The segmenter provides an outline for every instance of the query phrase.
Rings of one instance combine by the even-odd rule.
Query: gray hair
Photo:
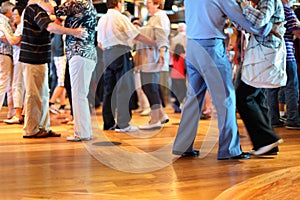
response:
[[[14,4],[9,1],[4,1],[6,2],[2,2],[0,10],[1,15],[2,14],[6,14],[8,10],[12,10],[15,6]]]

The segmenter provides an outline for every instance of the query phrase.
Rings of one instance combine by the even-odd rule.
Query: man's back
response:
[[[51,21],[47,13],[37,5],[30,5],[25,9],[23,30],[21,42],[21,47],[20,56],[19,60],[22,62],[32,64],[39,64],[50,63],[51,53],[51,48],[50,33],[45,29]]]
[[[98,23],[98,35],[97,40],[102,44],[102,48],[105,48],[111,46],[119,45],[130,46],[130,40],[134,39],[139,33],[139,32],[135,27],[130,21],[130,20],[123,15],[118,11],[114,9],[109,9],[107,13],[103,16],[100,19]]]
[[[234,21],[248,32],[258,34],[268,34],[271,28],[271,24],[266,28],[260,29],[258,30],[253,28],[249,22],[245,18],[240,7],[235,0],[203,0],[199,1],[189,0],[185,0],[185,17],[187,28],[186,34],[188,39],[206,39],[217,38],[224,39],[227,37],[224,33],[225,19],[226,21],[227,17]]]

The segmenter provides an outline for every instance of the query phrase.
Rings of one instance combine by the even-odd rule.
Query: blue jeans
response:
[[[161,103],[159,91],[159,84],[160,76],[160,72],[152,72],[144,73],[146,72],[141,72],[141,78],[142,88],[149,102],[150,106],[152,110],[158,109],[161,107]]]
[[[236,156],[241,154],[240,142],[238,132],[236,120],[236,107],[235,93],[232,81],[232,76],[231,65],[226,54],[223,39],[210,39],[206,40],[187,40],[187,52],[186,56],[187,64],[187,74],[189,83],[187,93],[187,99],[182,112],[181,120],[175,141],[173,147],[173,151],[181,152],[190,151],[193,149],[193,145],[197,132],[198,126],[207,88],[211,95],[212,100],[216,108],[218,116],[219,142],[218,158],[222,159]]]
[[[297,66],[296,62],[288,61],[286,65],[287,78],[287,82],[286,86],[281,88],[283,89],[285,94],[286,108],[287,121],[286,122],[287,125],[291,125],[296,123],[300,121],[299,119],[298,108],[298,81],[297,70]],[[270,108],[271,120],[271,124],[275,124],[279,123],[279,119],[278,96],[279,88],[274,88],[276,89],[268,89],[267,93],[268,103]]]

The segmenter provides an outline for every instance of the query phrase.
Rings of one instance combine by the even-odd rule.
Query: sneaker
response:
[[[140,107],[138,107],[138,108],[133,110],[135,114],[136,113],[140,113],[144,110]]]
[[[151,109],[149,108],[147,108],[143,110],[140,114],[142,116],[149,116],[149,115],[151,111]]]
[[[181,110],[179,106],[178,106],[174,103],[172,103],[172,106],[174,110],[174,113],[181,113]]]
[[[78,136],[72,136],[74,135],[70,136],[67,136],[66,139],[68,141],[76,142],[83,141],[87,141],[92,140],[92,137],[83,138]]]
[[[61,121],[62,124],[66,124],[71,121],[73,120],[67,117]]]
[[[169,122],[169,119],[167,114],[164,114],[161,118],[160,120],[161,124],[164,124]]]
[[[10,124],[22,124],[22,119],[21,121],[18,117],[14,116],[10,119],[3,120],[5,123]]]
[[[160,129],[161,127],[161,121],[157,121],[159,122],[152,124],[148,124],[141,126],[139,126],[139,129],[144,130],[151,130]]]
[[[56,108],[54,104],[50,106],[49,107],[49,111],[53,114],[60,114],[60,111]]]
[[[289,124],[287,122],[286,127],[286,128],[290,130],[300,130],[300,122],[297,123]]]
[[[58,112],[61,114],[64,114],[65,113],[65,109],[60,108],[59,110],[58,108]]]
[[[284,116],[280,116],[279,120],[282,122],[286,123],[287,119],[287,115],[282,115]]]
[[[138,128],[135,126],[129,125],[128,127],[124,128],[119,128],[119,127],[114,130],[117,132],[134,132],[138,131]]]
[[[74,125],[74,120],[70,121],[65,124],[70,125]]]
[[[285,123],[281,121],[277,122],[279,123],[272,124],[272,128],[275,128],[284,127]]]
[[[279,154],[279,152],[278,147],[274,147],[274,148],[267,152],[263,154],[260,155],[262,156],[275,156]],[[249,151],[250,154],[254,154],[252,153],[255,152],[255,150],[253,149]]]
[[[249,152],[252,154],[257,156],[260,155],[264,154],[268,152],[279,145],[280,144],[284,142],[282,141],[284,140],[280,139],[279,140],[271,144],[261,147],[259,149]]]

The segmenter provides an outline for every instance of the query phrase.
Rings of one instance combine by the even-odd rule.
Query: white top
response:
[[[97,33],[97,42],[101,42],[102,48],[106,48],[110,46],[120,45],[131,46],[132,42],[133,39],[137,37],[140,32],[139,31],[130,21],[127,17],[123,15],[118,11],[114,9],[108,9],[107,13],[100,18],[98,22]]]
[[[165,53],[165,60],[164,64],[158,63],[160,54],[159,49],[163,46],[169,47],[169,39],[168,37],[170,33],[170,22],[166,12],[161,10],[157,12],[152,16],[151,16],[147,24],[140,29],[141,33],[153,39],[157,43],[158,49],[155,49],[144,44],[140,43],[137,44],[137,51],[138,63],[140,66],[141,71],[146,72],[150,72],[169,71],[169,49]]]
[[[16,45],[14,45],[13,48],[13,58],[14,64],[18,63],[19,62],[20,46]],[[21,21],[21,23],[17,25],[17,28],[14,33],[15,36],[21,36],[22,34],[23,27],[23,23]]]

